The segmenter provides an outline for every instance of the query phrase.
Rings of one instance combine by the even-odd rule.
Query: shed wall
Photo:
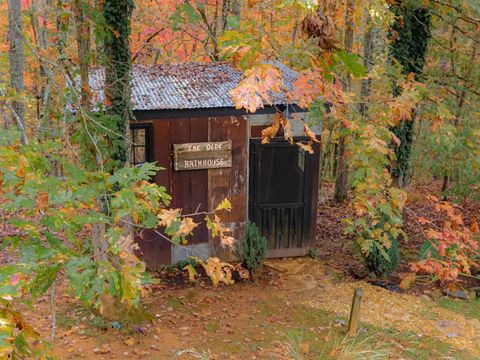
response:
[[[244,116],[226,117],[145,120],[140,123],[151,123],[152,127],[153,161],[166,170],[159,171],[154,179],[156,183],[165,187],[173,199],[171,206],[175,208],[183,208],[183,214],[189,214],[197,212],[211,212],[225,197],[230,200],[233,208],[230,213],[224,212],[221,217],[227,227],[231,228],[234,239],[240,239],[245,229],[248,216],[247,212],[248,186],[248,132],[247,121]],[[141,249],[143,256],[148,265],[152,267],[175,262],[186,255],[197,256],[219,256],[224,258],[229,256],[220,245],[218,239],[211,239],[205,226],[204,215],[194,216],[194,221],[200,224],[189,241],[188,247],[172,247],[169,242],[153,231],[145,231],[137,236],[137,240]],[[173,171],[173,145],[176,144],[232,140],[232,168],[202,170],[180,171]]]

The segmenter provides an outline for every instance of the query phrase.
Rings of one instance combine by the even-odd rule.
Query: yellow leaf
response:
[[[230,202],[226,197],[216,208],[215,211],[226,210],[231,212],[232,206]]]
[[[304,129],[305,133],[310,139],[310,140],[315,142],[320,143],[320,142],[317,138],[314,132],[309,128],[307,124],[304,124]]]
[[[190,264],[188,264],[182,269],[188,271],[189,279],[190,282],[195,282],[197,274],[197,273],[194,267]]]
[[[295,144],[298,146],[302,149],[310,154],[313,154],[314,152],[312,145],[312,142],[310,141],[305,144],[299,141]]]

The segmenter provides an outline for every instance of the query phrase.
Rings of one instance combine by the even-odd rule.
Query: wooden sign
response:
[[[223,142],[212,142],[196,143],[174,144],[174,167],[175,171],[179,171],[205,169],[226,168],[232,167],[232,141],[225,141]]]

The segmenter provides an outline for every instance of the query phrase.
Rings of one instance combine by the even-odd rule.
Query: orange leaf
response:
[[[411,273],[404,275],[399,285],[402,289],[406,289],[410,288],[415,281],[416,279],[416,274],[414,273]]]
[[[419,217],[418,216],[417,221],[422,224],[426,224],[431,222],[430,220],[423,217]]]
[[[472,218],[471,225],[470,224],[470,229],[472,233],[476,233],[480,231],[479,226],[475,218]]]
[[[391,138],[392,140],[396,145],[398,148],[401,144],[401,141],[395,134],[391,133]]]

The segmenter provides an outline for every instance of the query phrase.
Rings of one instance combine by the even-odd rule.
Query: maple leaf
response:
[[[192,218],[188,217],[183,219],[182,219],[180,227],[174,236],[175,238],[192,234],[193,230],[200,224],[194,222]]]
[[[409,273],[403,276],[399,286],[403,289],[407,289],[410,288],[417,278],[415,273]]]
[[[216,208],[215,211],[225,210],[230,212],[232,208],[232,206],[229,200],[225,198]]]
[[[193,266],[191,265],[193,264],[188,264],[182,269],[188,271],[189,279],[190,282],[195,282],[196,276],[197,276],[197,272]]]
[[[366,205],[359,203],[355,203],[354,206],[355,212],[357,216],[362,216],[368,213],[368,208]]]
[[[320,142],[317,138],[317,137],[314,132],[310,129],[306,123],[304,123],[304,129],[305,133],[311,140],[315,142],[320,143]]]
[[[308,70],[301,73],[300,74],[293,84],[295,89],[289,93],[288,96],[290,101],[295,103],[302,108],[309,108],[312,102],[316,100],[319,96],[324,94],[325,90],[324,82],[322,76],[316,71]]]
[[[423,217],[418,217],[417,220],[420,224],[426,224],[431,222],[430,220]]]
[[[180,214],[180,209],[162,209],[160,213],[156,215],[159,219],[159,225],[169,227],[173,222],[177,220]]]
[[[480,231],[479,226],[475,218],[472,218],[471,224],[470,226],[470,230],[472,233],[476,233]]]
[[[286,118],[284,118],[282,124],[284,132],[284,136],[285,140],[289,141],[291,143],[289,144],[293,144],[293,134],[290,121]]]
[[[277,134],[280,129],[282,118],[282,114],[280,113],[276,113],[272,120],[272,125],[262,130],[262,144],[266,144],[270,142],[270,139],[274,138]]]
[[[305,144],[299,141],[300,142],[296,142],[296,145],[300,147],[303,150],[309,153],[309,154],[313,154],[314,152],[311,141],[309,141]]]
[[[237,87],[229,92],[237,109],[244,108],[253,113],[259,108],[264,108],[264,102],[271,104],[269,91],[279,92],[282,78],[280,70],[269,64],[262,64],[245,71],[244,78]]]

